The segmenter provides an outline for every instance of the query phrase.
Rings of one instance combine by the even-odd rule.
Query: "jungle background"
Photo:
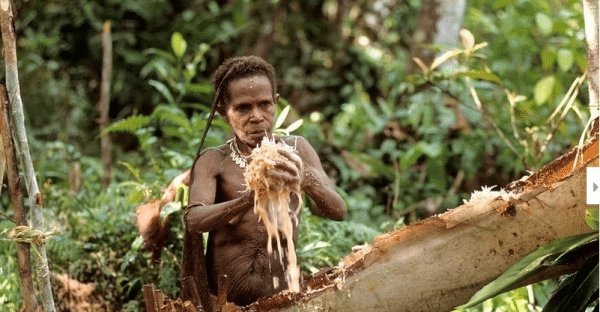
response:
[[[464,5],[464,12],[446,12],[427,0],[333,0],[245,1],[160,0],[96,1],[15,1],[17,43],[21,89],[31,150],[44,198],[45,226],[54,233],[46,244],[51,272],[95,285],[94,299],[108,310],[139,311],[143,307],[141,287],[152,282],[174,298],[179,292],[178,267],[181,255],[181,212],[175,205],[166,211],[175,222],[160,261],[152,261],[135,226],[135,206],[160,197],[161,190],[176,176],[191,166],[206,122],[213,93],[210,74],[227,57],[256,53],[275,66],[281,100],[278,113],[289,104],[291,111],[282,128],[302,118],[304,124],[293,133],[305,136],[318,152],[327,174],[334,180],[349,209],[346,222],[323,221],[304,209],[298,252],[304,276],[335,264],[355,246],[369,242],[373,237],[459,205],[473,191],[485,186],[502,186],[537,169],[577,143],[589,116],[586,84],[576,86],[580,93],[567,92],[575,80],[586,72],[586,52],[581,0],[476,0],[451,2]],[[21,304],[14,243],[4,237],[8,229],[14,226],[7,191],[0,196],[0,263],[0,306],[15,312]],[[512,312],[543,307],[557,282],[549,281],[497,297],[472,310],[501,309]],[[97,113],[102,65],[102,24],[111,20],[114,64],[110,98],[110,127],[101,133]],[[110,184],[103,186],[100,136],[110,135],[113,147]],[[232,134],[223,120],[216,118],[207,137],[207,147],[221,144]],[[452,25],[458,26],[450,37],[438,34],[431,23],[445,16],[454,14]],[[431,62],[448,50],[443,65]],[[557,109],[567,96],[569,109]]]

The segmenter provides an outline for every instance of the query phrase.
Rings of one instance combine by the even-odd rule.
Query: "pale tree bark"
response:
[[[413,35],[410,53],[411,58],[418,58],[426,64],[430,64],[436,55],[433,46],[448,47],[455,46],[458,41],[459,32],[461,27],[466,6],[466,0],[423,0],[417,18],[417,28]],[[409,71],[415,71],[417,68],[414,62],[409,62]]]
[[[440,47],[439,55],[451,48],[455,48],[458,44],[459,40],[459,35],[467,3],[467,0],[423,0],[418,15],[417,28],[414,35],[410,53],[412,59],[417,58],[425,64],[431,64],[436,55],[434,47]],[[453,130],[470,131],[470,126],[468,122],[461,112],[459,107],[459,103],[456,98],[445,96],[443,101],[446,106],[453,110],[456,120]],[[413,72],[417,70],[416,63],[411,61],[408,66],[409,72]]]
[[[274,308],[289,311],[448,311],[465,302],[477,291],[502,273],[511,265],[545,243],[560,238],[593,231],[584,223],[586,207],[585,178],[587,166],[598,166],[598,138],[585,144],[582,160],[573,167],[577,152],[574,150],[552,162],[524,181],[516,181],[508,187],[519,195],[516,199],[505,200],[499,197],[490,197],[462,205],[443,214],[432,217],[410,226],[375,238],[371,244],[344,258],[337,268],[308,280],[303,286],[303,292],[296,294],[283,293],[257,302],[249,308],[256,311]],[[537,280],[563,274],[564,268],[539,275]]]
[[[583,0],[583,6],[585,31],[587,46],[588,70],[589,103],[591,115],[591,129],[590,133],[593,135],[600,135],[598,127],[599,127],[600,106],[599,95],[600,90],[599,67],[600,60],[599,39],[599,13],[600,15],[598,0]]]
[[[27,226],[26,214],[23,202],[23,195],[21,191],[20,180],[18,170],[18,165],[12,138],[12,133],[9,121],[9,106],[7,94],[4,85],[0,85],[0,133],[3,145],[3,150],[6,161],[7,171],[8,188],[12,206],[14,213],[14,220],[17,226]],[[17,256],[22,295],[25,311],[29,312],[38,310],[38,306],[33,285],[31,260],[30,253],[30,245],[26,243],[17,243]]]
[[[110,95],[112,75],[113,60],[111,30],[111,23],[107,20],[103,26],[102,40],[103,52],[103,59],[101,79],[100,97],[97,106],[99,117],[98,121],[101,133],[101,157],[103,166],[102,187],[107,188],[111,181],[112,155],[111,140],[109,133],[103,133],[103,130],[107,128],[109,121],[110,99]]]
[[[18,153],[18,157],[24,168],[25,182],[29,197],[31,214],[31,221],[33,230],[45,232],[44,220],[42,210],[42,197],[38,185],[29,149],[25,127],[23,108],[20,92],[17,63],[16,44],[16,38],[14,30],[12,6],[10,0],[0,0],[0,20],[2,36],[2,40],[4,45],[5,72],[8,96],[11,108],[11,123],[14,128],[15,142]],[[42,305],[46,312],[56,311],[52,294],[50,279],[50,275],[45,246],[42,239],[39,245],[36,244],[30,245],[37,250],[35,260],[36,274]]]
[[[588,69],[589,91],[590,105],[599,105],[599,86],[600,82],[599,77],[599,53],[600,55],[599,46],[599,22],[598,24],[599,13],[598,0],[584,0],[583,3],[584,15],[585,31],[587,46]]]
[[[459,32],[461,28],[465,10],[467,5],[466,0],[454,0],[450,1],[446,0],[447,1],[438,1],[439,18],[436,25],[436,31],[433,37],[433,42],[435,45],[439,45],[443,47],[454,47],[458,42]]]

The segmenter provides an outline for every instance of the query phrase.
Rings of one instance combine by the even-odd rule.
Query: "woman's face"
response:
[[[272,129],[274,121],[275,103],[277,99],[273,97],[273,92],[271,84],[266,75],[255,75],[230,81],[228,85],[228,99],[225,118],[232,128],[238,141],[238,144],[242,143],[252,148],[257,146],[265,135],[271,137]]]

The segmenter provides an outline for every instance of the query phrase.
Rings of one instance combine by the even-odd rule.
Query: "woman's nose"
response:
[[[250,120],[253,121],[262,121],[263,117],[259,109],[255,108],[256,109],[252,109],[250,116]]]

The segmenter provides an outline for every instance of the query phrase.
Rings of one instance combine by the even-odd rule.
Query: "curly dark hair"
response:
[[[238,57],[229,58],[218,67],[214,73],[213,82],[215,89],[215,100],[218,112],[224,114],[226,107],[224,100],[228,100],[229,95],[227,91],[229,82],[233,80],[256,75],[264,75],[269,79],[272,89],[274,98],[277,92],[275,73],[273,66],[260,57],[256,56],[242,56]]]

